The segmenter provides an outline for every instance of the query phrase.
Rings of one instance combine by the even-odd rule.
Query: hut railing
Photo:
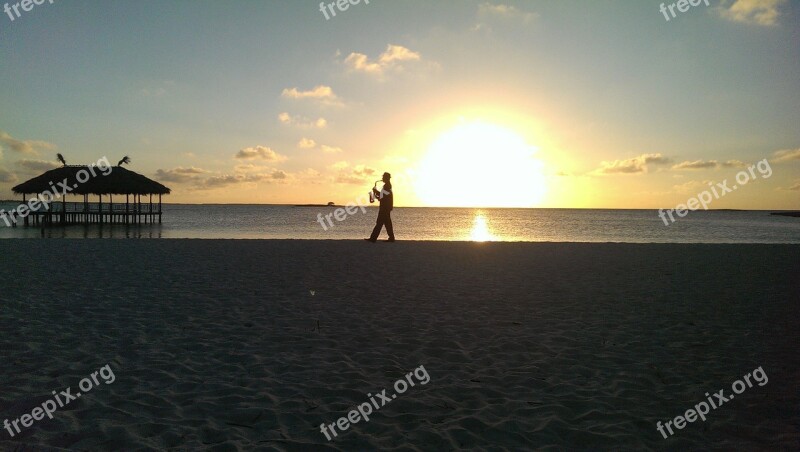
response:
[[[67,202],[65,206],[62,202],[57,202],[50,205],[50,212],[55,213],[61,213],[66,206],[66,213],[93,213],[97,214],[102,212],[107,213],[112,211],[115,213],[126,213],[126,203],[115,203],[110,208],[108,203],[102,203],[102,211],[100,205],[96,203],[91,203],[87,206],[82,202]],[[150,205],[143,202],[141,205],[131,202],[127,207],[127,211],[131,213],[159,213],[157,204]],[[40,207],[37,212],[45,212],[44,208]]]

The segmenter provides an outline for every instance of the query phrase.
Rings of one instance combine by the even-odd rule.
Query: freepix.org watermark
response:
[[[30,199],[27,204],[21,204],[7,213],[4,209],[0,209],[0,219],[9,227],[17,223],[18,219],[27,217],[31,212],[35,212],[41,207],[46,210],[51,203],[65,196],[80,185],[77,184],[70,186],[67,179],[55,184],[50,180],[50,189]],[[80,170],[75,174],[75,178],[79,184],[85,183],[90,179],[97,176],[95,168],[99,169],[102,176],[108,176],[113,170],[108,159],[104,156],[96,162],[87,167]]]
[[[397,394],[386,395],[386,389],[384,389],[374,397],[370,392],[367,396],[370,400],[361,404],[357,408],[350,411],[346,417],[339,418],[337,422],[326,425],[325,423],[320,424],[320,431],[324,434],[328,441],[332,439],[331,434],[335,437],[339,436],[336,430],[338,426],[340,434],[344,432],[351,426],[363,419],[365,422],[369,422],[369,415],[373,413],[373,406],[376,411],[396,399],[397,395],[405,392],[411,387],[415,386],[414,377],[418,380],[421,385],[425,385],[430,381],[430,377],[423,365],[422,365],[405,375],[405,378],[398,379],[394,384],[394,388]]]
[[[674,434],[672,426],[679,430],[685,428],[687,424],[696,421],[698,417],[704,421],[706,420],[705,415],[709,413],[712,408],[716,409],[731,400],[737,395],[742,393],[748,388],[753,387],[750,377],[761,386],[768,384],[768,378],[761,365],[758,368],[743,376],[743,380],[736,380],[732,385],[732,390],[735,394],[730,394],[726,397],[724,390],[720,390],[715,393],[713,398],[706,392],[708,403],[704,401],[697,404],[693,408],[686,411],[683,416],[679,415],[672,420],[666,422],[662,425],[661,421],[657,421],[656,428],[662,435],[665,440],[669,437],[664,430],[665,426],[671,437]]]
[[[697,6],[704,2],[706,6],[710,6],[709,0],[679,0],[675,3],[672,3],[667,6],[663,3],[661,3],[659,10],[664,16],[666,21],[670,20],[667,10],[667,8],[674,19],[676,16],[674,9],[678,8],[678,11],[682,13],[688,11],[690,7]]]
[[[4,419],[3,426],[12,438],[17,434],[20,434],[24,428],[31,427],[35,421],[41,420],[46,416],[51,419],[58,408],[62,408],[99,385],[98,374],[106,385],[113,383],[115,380],[115,375],[108,363],[97,371],[91,373],[90,377],[82,378],[78,385],[82,392],[71,393],[71,387],[68,387],[57,395],[56,391],[52,391],[53,399],[48,399],[39,406],[33,408],[31,412],[11,421]]]
[[[23,0],[16,3],[5,3],[3,10],[8,16],[12,22],[17,18],[21,17],[22,12],[30,12],[34,6],[38,6],[46,3],[53,4],[55,0]]]
[[[345,11],[352,5],[354,6],[359,4],[362,0],[337,0],[334,2],[329,3],[321,2],[320,5],[320,10],[324,15],[326,20],[336,16],[336,12],[334,9],[334,7],[341,12]],[[369,0],[364,0],[364,4],[369,4]],[[327,12],[330,11],[331,16]]]
[[[367,213],[366,207],[368,206],[368,201],[373,202],[374,198],[363,197],[358,199],[354,202],[347,203],[344,208],[338,208],[332,212],[323,216],[322,213],[318,213],[317,218],[317,222],[320,224],[324,231],[328,231],[328,227],[334,227],[334,224],[331,218],[332,216],[337,222],[341,222],[345,220],[350,216],[355,215],[360,208],[363,213]],[[383,189],[377,194],[377,200],[391,193],[388,191]],[[328,226],[325,225],[327,219]]]
[[[718,199],[746,184],[752,180],[756,179],[756,174],[754,170],[757,169],[763,179],[769,178],[772,174],[772,170],[767,159],[765,159],[747,167],[747,171],[743,170],[738,173],[735,178],[738,185],[728,187],[728,183],[727,179],[720,183],[709,183],[710,191],[706,190],[700,193],[695,197],[688,200],[686,204],[678,204],[675,209],[659,209],[658,215],[667,227],[676,221],[673,213],[682,218],[689,214],[687,212],[697,210],[701,207],[706,211],[709,204],[713,199]]]

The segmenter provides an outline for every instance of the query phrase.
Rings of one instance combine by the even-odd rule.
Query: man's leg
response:
[[[383,212],[379,212],[378,219],[377,217],[376,225],[373,230],[371,235],[370,238],[371,241],[376,241],[379,235],[384,224],[384,219]]]
[[[388,211],[386,212],[385,225],[389,238],[392,242],[395,238],[393,230],[393,226],[391,218],[391,213],[392,212]]]

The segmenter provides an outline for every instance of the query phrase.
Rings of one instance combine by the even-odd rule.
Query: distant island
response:
[[[308,204],[294,205],[294,207],[343,207],[338,205],[337,205],[333,202],[329,202],[326,204]]]
[[[771,215],[781,216],[796,217],[800,217],[800,211],[792,211],[790,212],[772,212]]]

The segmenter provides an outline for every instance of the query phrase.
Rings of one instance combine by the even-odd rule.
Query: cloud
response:
[[[172,89],[175,85],[175,81],[165,81],[161,82],[157,82],[147,87],[143,88],[139,90],[139,94],[144,97],[161,97],[166,95],[170,93],[170,89]]]
[[[680,163],[673,166],[672,169],[679,170],[688,170],[703,169],[716,168],[719,164],[717,161],[713,160],[706,161],[700,160],[694,161],[685,161]]]
[[[304,179],[317,179],[321,176],[320,172],[312,168],[307,168],[307,169],[296,174],[299,178]]]
[[[672,169],[677,170],[696,170],[722,168],[746,168],[747,164],[738,160],[730,160],[723,162],[719,162],[715,160],[710,160],[706,161],[702,160],[697,160],[695,161],[684,161],[673,166]]]
[[[57,147],[53,144],[45,141],[25,140],[19,140],[14,138],[4,131],[0,131],[0,143],[6,146],[13,151],[25,154],[29,154],[38,155],[38,151],[48,151],[55,150]]]
[[[177,167],[175,168],[166,170],[160,169],[157,170],[155,176],[158,181],[181,183],[195,180],[202,174],[208,173],[208,171],[194,167],[185,168],[181,167]]]
[[[298,147],[304,149],[312,149],[316,147],[316,143],[313,139],[303,138],[298,142]]]
[[[659,154],[644,154],[630,159],[622,160],[616,160],[612,162],[603,161],[600,168],[594,171],[595,174],[629,174],[644,173],[648,172],[648,164],[659,165],[669,164],[672,160]]]
[[[339,106],[343,105],[341,101],[330,86],[319,85],[312,89],[307,91],[302,91],[295,87],[293,88],[287,88],[283,90],[281,96],[290,99],[310,99],[318,101],[325,105],[335,105]]]
[[[286,160],[286,157],[277,153],[269,147],[260,146],[241,149],[235,156],[235,158],[249,160],[254,159],[258,159],[277,162]]]
[[[287,112],[283,112],[278,115],[279,122],[285,125],[294,126],[304,128],[325,128],[327,125],[327,120],[321,117],[315,120],[300,116],[292,116]]]
[[[38,160],[32,160],[24,159],[16,162],[17,165],[28,170],[35,172],[45,172],[62,166],[63,165],[57,162]]]
[[[267,182],[284,180],[288,178],[289,174],[281,170],[274,170],[269,173],[245,174],[225,174],[217,176],[212,176],[199,183],[198,187],[202,189],[208,189],[219,188],[232,185],[245,184],[249,184],[261,182]]]
[[[783,162],[795,160],[800,160],[800,148],[792,150],[784,150],[778,151],[774,153],[774,162]]]
[[[723,167],[728,168],[746,168],[747,166],[745,163],[738,160],[730,160],[719,164]]]
[[[358,165],[354,167],[349,171],[345,171],[343,170],[349,166],[346,162],[338,162],[332,166],[340,169],[339,174],[334,179],[336,183],[345,184],[360,185],[366,183],[368,177],[377,175],[377,170],[363,165]]]
[[[392,69],[402,69],[402,62],[415,61],[421,61],[421,55],[403,46],[389,44],[384,52],[376,60],[371,61],[367,55],[354,52],[347,56],[344,62],[352,71],[362,72],[371,74],[380,75],[386,71]]]
[[[526,24],[531,22],[539,16],[537,14],[523,11],[513,6],[502,4],[492,4],[487,2],[479,5],[478,10],[478,15],[481,17],[492,17],[506,19],[519,20]]]
[[[364,165],[358,165],[354,168],[353,172],[354,174],[362,176],[368,176],[373,175],[377,173],[377,170],[373,169],[374,168],[367,167]]]
[[[302,138],[298,143],[298,147],[305,149],[316,149],[318,144],[312,139]],[[319,149],[324,153],[332,154],[341,152],[344,150],[340,147],[325,145],[324,144],[319,146]]]
[[[722,17],[732,21],[761,26],[771,26],[776,24],[780,15],[779,9],[787,0],[732,0],[728,0],[723,2],[717,10]]]
[[[3,168],[0,168],[0,183],[12,183],[17,181],[18,180],[17,176],[13,173],[10,172]]]
[[[217,188],[231,185],[257,181],[262,179],[259,177],[255,177],[246,175],[236,174],[234,175],[223,175],[210,177],[204,180],[199,186],[205,188]]]
[[[787,190],[796,191],[800,191],[800,180],[797,180],[793,186],[787,188]]]

